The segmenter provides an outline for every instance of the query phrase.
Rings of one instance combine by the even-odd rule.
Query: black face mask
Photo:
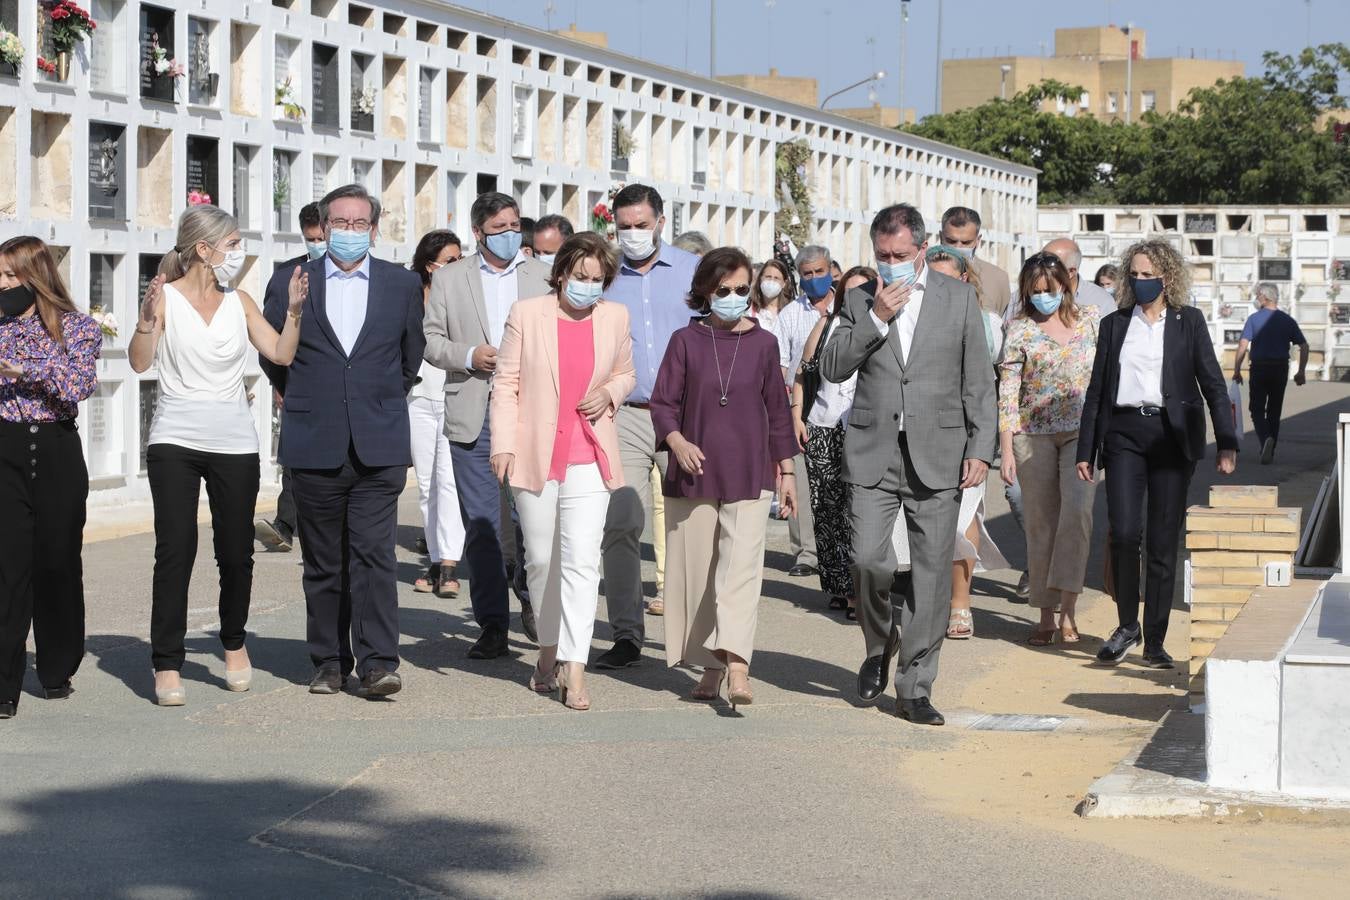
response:
[[[24,285],[0,291],[0,316],[11,317],[20,315],[33,306],[36,300],[35,295],[31,288]]]

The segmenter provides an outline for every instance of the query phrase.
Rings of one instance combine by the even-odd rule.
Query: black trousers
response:
[[[156,543],[152,593],[151,638],[154,671],[180,671],[184,661],[189,587],[198,545],[197,514],[201,484],[205,483],[212,522],[214,550],[219,574],[220,641],[226,650],[237,650],[244,645],[250,603],[253,565],[253,518],[259,486],[259,455],[208,453],[171,444],[156,443],[147,448],[147,472],[153,500]]]
[[[1259,443],[1263,445],[1267,436],[1278,442],[1282,405],[1288,381],[1289,364],[1287,360],[1252,361],[1249,371],[1249,401],[1251,421]]]
[[[361,676],[373,669],[397,670],[398,664],[398,611],[395,550],[398,499],[407,479],[407,466],[369,467],[362,464],[349,447],[347,462],[337,469],[291,469],[300,532],[307,614],[307,638],[314,667],[337,663],[345,675],[355,668]]]
[[[1104,445],[1105,480],[1116,601],[1120,626],[1137,625],[1139,621],[1141,544],[1147,515],[1147,547],[1143,597],[1144,611],[1142,630],[1146,649],[1161,649],[1166,635],[1175,586],[1178,549],[1186,507],[1188,487],[1196,465],[1184,457],[1181,441],[1162,413],[1145,417],[1136,410],[1116,409]]]
[[[74,675],[84,655],[85,617],[82,577],[82,539],[88,492],[87,470],[74,421],[35,424],[0,422],[0,521],[3,525],[4,546],[0,553],[0,702],[18,703],[26,667],[26,643],[31,624],[36,648],[36,668],[43,687],[57,688]]]
[[[297,530],[296,508],[294,498],[291,472],[289,468],[282,468],[281,490],[277,499],[275,522],[289,529],[292,536]]]

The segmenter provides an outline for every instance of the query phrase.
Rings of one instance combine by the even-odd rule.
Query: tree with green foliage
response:
[[[1138,124],[1105,123],[1089,116],[1065,116],[1040,109],[1045,99],[1079,97],[1080,88],[1053,81],[1042,82],[1008,100],[997,99],[958,112],[930,116],[905,131],[1040,169],[1039,196],[1046,203],[1333,203],[1350,201],[1350,144],[1336,142],[1333,130],[1316,127],[1319,115],[1346,104],[1339,85],[1350,72],[1350,47],[1328,43],[1293,56],[1265,53],[1263,76],[1231,79],[1192,92],[1176,113],[1149,112]]]

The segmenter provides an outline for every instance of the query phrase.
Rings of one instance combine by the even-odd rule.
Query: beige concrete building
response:
[[[1147,58],[1146,33],[1137,27],[1129,34],[1114,26],[1084,28],[1056,29],[1053,56],[1012,56],[943,60],[942,109],[945,113],[976,106],[997,97],[1009,98],[1045,80],[1055,80],[1083,88],[1080,97],[1045,101],[1044,109],[1070,115],[1092,115],[1104,121],[1137,121],[1148,110],[1175,111],[1192,89],[1210,86],[1222,79],[1242,77],[1245,70],[1241,62],[1187,58]]]
[[[819,105],[819,89],[817,80],[809,77],[782,76],[776,68],[770,68],[767,75],[750,74],[718,76],[717,80],[733,86],[763,94],[792,103],[815,108]],[[903,123],[912,124],[917,120],[914,108],[884,107],[874,102],[871,106],[846,108],[831,107],[829,112],[872,125],[893,128]]]

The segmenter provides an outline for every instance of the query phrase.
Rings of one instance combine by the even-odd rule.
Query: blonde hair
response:
[[[1163,281],[1165,303],[1170,307],[1180,309],[1188,304],[1191,284],[1191,278],[1189,266],[1177,250],[1168,242],[1156,239],[1149,239],[1131,245],[1122,256],[1119,266],[1121,277],[1117,283],[1116,299],[1120,308],[1133,307],[1136,303],[1128,275],[1133,257],[1137,255],[1144,255],[1153,265],[1155,274],[1161,277]]]
[[[158,267],[158,274],[164,275],[167,281],[172,282],[184,277],[193,266],[205,263],[196,252],[197,243],[204,242],[213,247],[238,229],[238,223],[234,216],[214,205],[205,204],[190,207],[180,216],[174,248],[164,255]]]

